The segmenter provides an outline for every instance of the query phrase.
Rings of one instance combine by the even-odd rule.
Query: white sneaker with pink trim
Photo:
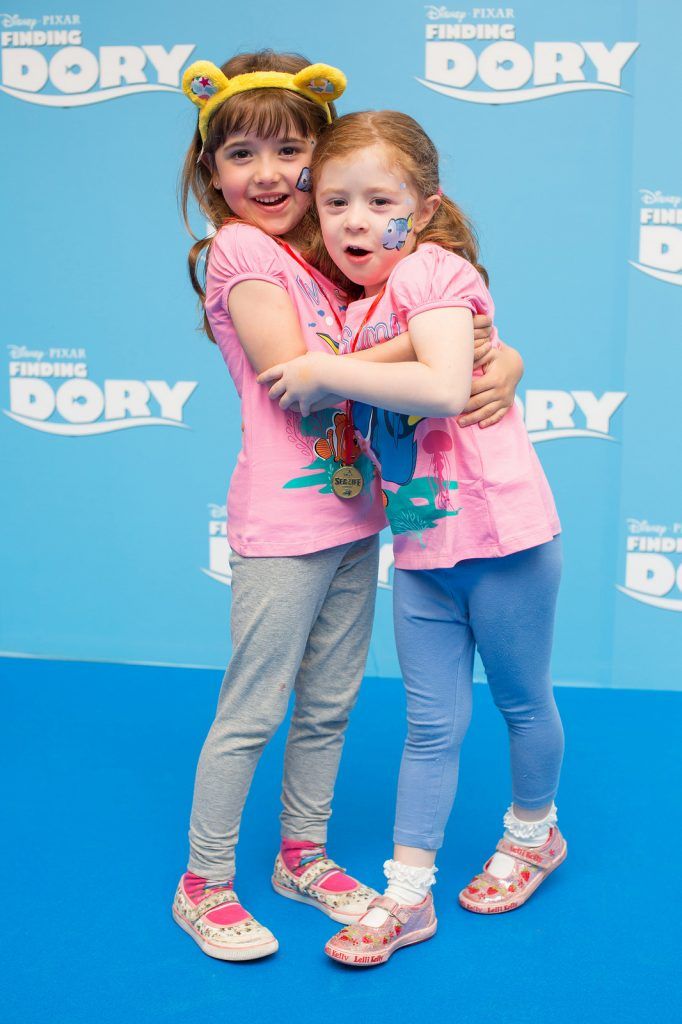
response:
[[[243,961],[265,957],[277,951],[278,943],[273,934],[253,918],[241,905],[231,883],[227,885],[200,885],[204,880],[190,873],[186,873],[180,879],[172,907],[173,916],[177,924],[194,939],[205,954],[218,959],[232,961]]]
[[[344,924],[351,924],[358,921],[367,910],[371,901],[378,897],[378,893],[348,875],[350,885],[340,890],[325,886],[325,881],[332,881],[334,875],[341,873],[345,874],[345,870],[324,855],[316,858],[299,874],[295,874],[287,868],[281,855],[279,853],[274,864],[272,883],[275,892],[287,898],[316,907],[336,922]]]

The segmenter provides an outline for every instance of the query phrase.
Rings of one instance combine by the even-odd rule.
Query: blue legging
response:
[[[394,571],[394,618],[397,649],[407,695],[408,733],[404,748],[399,780],[394,842],[429,850],[439,849],[456,793],[460,748],[471,718],[474,649],[479,649],[494,701],[509,726],[513,802],[524,808],[537,809],[551,802],[557,789],[563,752],[563,730],[551,688],[550,661],[556,600],[561,570],[561,542],[558,536],[551,542],[504,557],[466,560],[449,569]]]

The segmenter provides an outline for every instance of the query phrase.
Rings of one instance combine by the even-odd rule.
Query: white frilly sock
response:
[[[383,895],[403,905],[414,905],[420,903],[426,896],[435,881],[436,866],[420,867],[408,865],[398,861],[388,860],[383,865],[384,873],[389,883]],[[362,918],[362,923],[370,927],[379,927],[383,925],[389,916],[383,908],[372,908]]]
[[[532,848],[544,845],[549,835],[550,828],[557,824],[557,808],[553,802],[549,811],[543,818],[531,821],[518,818],[513,810],[513,806],[509,807],[503,818],[505,828],[504,837],[520,846]],[[503,879],[510,875],[514,867],[514,859],[507,855],[496,851],[488,867],[488,872],[498,878]]]

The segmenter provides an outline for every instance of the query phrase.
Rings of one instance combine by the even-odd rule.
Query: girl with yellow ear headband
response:
[[[296,407],[283,412],[256,379],[258,373],[307,351],[337,353],[350,284],[341,275],[330,281],[304,258],[308,240],[313,237],[310,166],[315,141],[335,117],[334,102],[344,91],[345,78],[338,69],[293,55],[265,52],[235,56],[220,69],[202,60],[186,70],[182,88],[199,111],[197,127],[185,161],[182,190],[185,218],[190,191],[217,234],[197,242],[190,252],[190,277],[202,301],[206,331],[218,345],[242,401],[242,445],[228,494],[228,538],[232,551],[232,656],[223,682],[216,716],[199,759],[191,819],[189,869],[180,879],[173,906],[174,918],[208,955],[227,960],[250,960],[277,950],[277,939],[242,907],[234,891],[235,851],[243,808],[259,755],[284,718],[292,689],[297,695],[285,756],[281,822],[282,840],[271,881],[278,894],[311,905],[344,925],[358,921],[376,893],[345,873],[326,853],[327,824],[346,725],[362,678],[371,632],[378,567],[378,534],[385,522],[382,497],[371,461],[361,451],[339,399],[330,395],[303,419]],[[414,357],[407,334],[357,356],[366,360],[403,361]],[[199,279],[198,260],[207,249],[205,281]]]

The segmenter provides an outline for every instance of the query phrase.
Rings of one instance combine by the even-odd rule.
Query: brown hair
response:
[[[191,236],[196,239],[189,223],[188,208],[190,193],[194,196],[201,212],[217,231],[227,219],[234,216],[220,191],[212,187],[214,154],[230,134],[253,132],[264,139],[296,131],[316,139],[328,123],[324,107],[290,90],[275,88],[260,88],[234,95],[221,105],[210,120],[206,140],[203,144],[197,127],[186,155],[179,183],[179,198],[184,221]],[[295,74],[310,65],[310,61],[298,54],[262,50],[258,52],[238,54],[222,65],[221,71],[229,78],[250,72],[279,71]],[[197,269],[202,255],[207,255],[213,235],[196,240],[188,255],[189,279],[204,305],[205,291]],[[203,326],[210,340],[214,340],[204,311]],[[302,229],[304,234],[313,234],[305,223]],[[336,117],[334,105],[329,103],[332,118]]]
[[[359,150],[377,145],[383,146],[410,178],[419,196],[424,199],[440,192],[439,158],[435,146],[417,122],[407,115],[392,111],[369,111],[348,114],[338,118],[319,140],[313,153],[311,170],[314,181],[319,178],[320,169],[329,160],[350,156]],[[426,227],[417,236],[417,245],[429,242],[436,244],[463,257],[477,269],[487,284],[489,275],[479,261],[478,242],[473,225],[454,201],[442,194],[441,203]],[[305,253],[306,258],[329,277],[333,264],[324,247],[318,220],[318,228]]]

